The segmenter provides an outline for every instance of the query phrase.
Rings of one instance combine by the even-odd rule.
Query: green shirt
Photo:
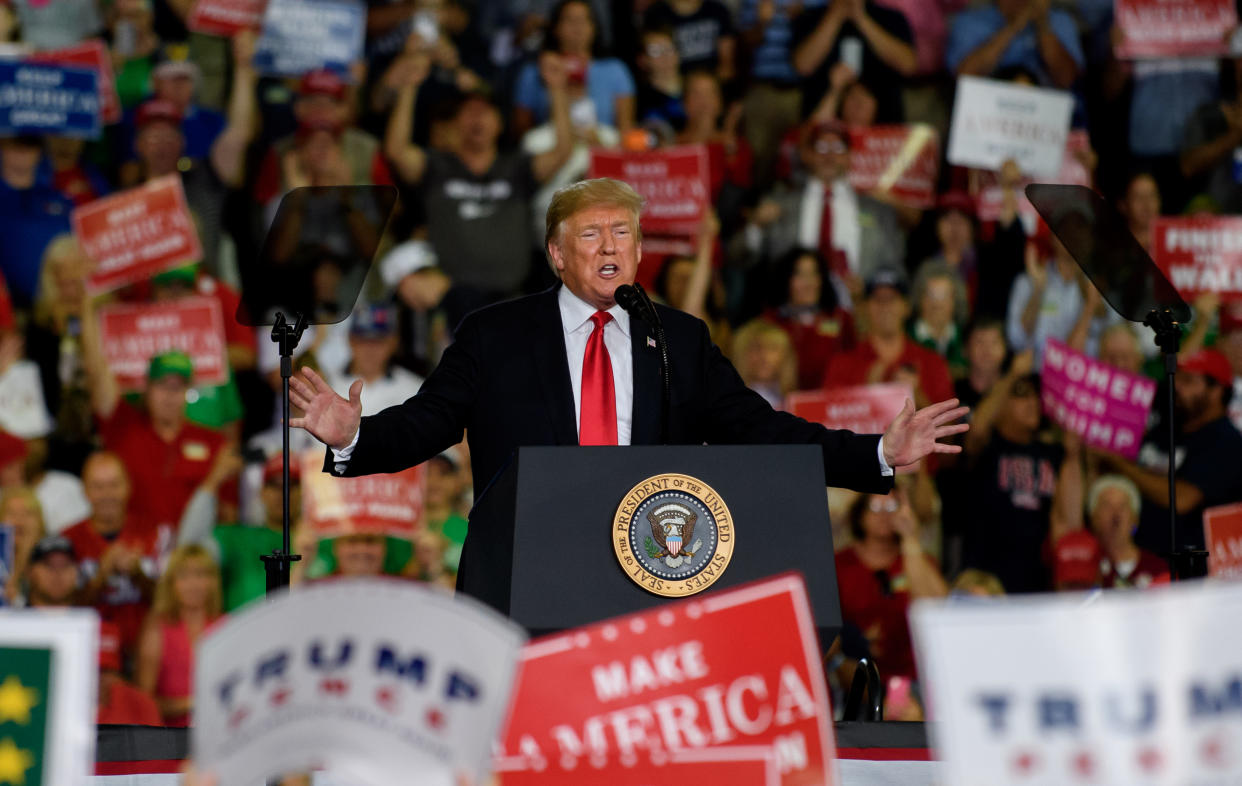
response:
[[[266,570],[260,556],[280,549],[282,545],[282,533],[265,526],[252,526],[236,524],[215,527],[213,534],[219,548],[221,578],[224,612],[230,612],[253,600],[263,597],[266,592]]]

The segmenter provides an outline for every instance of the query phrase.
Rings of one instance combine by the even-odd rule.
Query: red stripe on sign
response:
[[[135,761],[95,762],[95,772],[96,776],[147,774],[176,774],[181,772],[185,763],[181,760],[143,760]]]
[[[839,759],[882,761],[934,761],[929,748],[882,748],[878,747],[858,748],[852,748],[838,747],[836,752]]]

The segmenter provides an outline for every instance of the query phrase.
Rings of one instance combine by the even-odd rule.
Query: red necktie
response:
[[[579,445],[617,445],[617,433],[616,397],[610,357],[604,341],[604,327],[613,318],[606,311],[598,311],[590,317],[595,326],[588,340],[585,351],[582,376],[579,439]]]
[[[819,237],[819,250],[821,258],[830,263],[832,262],[834,255],[832,224],[832,212],[833,190],[831,186],[826,186],[824,190]]]

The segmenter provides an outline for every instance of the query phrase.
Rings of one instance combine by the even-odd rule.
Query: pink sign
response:
[[[1208,57],[1227,54],[1228,37],[1238,23],[1234,0],[1115,0],[1115,22],[1122,37],[1114,52],[1121,58],[1145,58],[1189,56]]]
[[[644,233],[655,235],[675,235],[692,236],[697,232],[703,216],[709,205],[709,163],[705,145],[689,145],[652,151],[630,152],[598,149],[592,150],[589,177],[609,177],[628,182],[646,201],[640,218]]]
[[[923,125],[884,125],[852,130],[849,179],[854,188],[862,192],[879,191],[889,193],[901,202],[920,208],[929,208],[934,205],[940,156],[939,140],[933,128]]]
[[[263,14],[268,0],[197,0],[192,8],[187,21],[187,27],[193,31],[210,35],[229,37],[245,29],[257,29],[261,27]]]
[[[99,94],[100,118],[103,124],[113,124],[119,122],[123,116],[119,97],[116,89],[111,57],[106,45],[101,39],[90,39],[66,48],[36,52],[27,58],[31,62],[52,63],[64,66],[86,67],[96,71]]]
[[[1223,300],[1242,301],[1242,216],[1199,216],[1195,217],[1158,217],[1153,228],[1153,259],[1184,298],[1191,300],[1202,292],[1218,292]]]
[[[1209,557],[1209,574],[1214,577],[1236,579],[1242,579],[1242,504],[1233,504],[1206,509],[1204,513],[1204,528]]]
[[[196,227],[191,217],[180,176],[175,174],[158,178],[143,185],[90,202],[74,209],[71,214],[71,223],[86,255],[95,265],[87,284],[92,293],[108,291],[148,278],[163,271],[201,258],[202,251]]]
[[[812,614],[800,576],[785,574],[768,580],[681,601],[531,642],[524,650],[509,723],[495,764],[505,786],[611,786],[621,784],[773,783],[756,764],[720,781],[719,761],[695,764],[680,781],[659,769],[685,752],[726,751],[735,746],[770,749],[779,767],[781,786],[825,786],[833,782],[834,747],[827,694]]]
[[[149,361],[152,356],[171,350],[181,350],[191,357],[195,384],[216,385],[227,382],[228,372],[223,323],[219,302],[212,298],[195,296],[162,303],[110,305],[100,310],[99,317],[104,354],[119,386],[125,390],[141,390],[145,385]]]
[[[341,478],[322,472],[323,451],[311,451],[302,457],[302,505],[303,523],[313,529],[321,539],[350,534],[383,534],[409,540],[422,529],[423,483],[421,465],[397,473]]]
[[[1085,444],[1132,460],[1137,456],[1156,389],[1156,381],[1115,368],[1076,351],[1054,339],[1049,339],[1045,345],[1041,373],[1041,393],[1043,409],[1056,423],[1080,436]]]
[[[856,433],[871,434],[883,433],[903,408],[907,398],[912,395],[911,390],[905,385],[893,383],[840,387],[817,391],[803,391],[791,393],[786,399],[785,410],[806,420],[823,425],[831,429],[847,429]]]

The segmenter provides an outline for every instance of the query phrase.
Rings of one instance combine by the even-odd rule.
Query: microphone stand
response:
[[[300,560],[302,556],[291,553],[290,493],[290,381],[292,374],[292,354],[308,324],[304,314],[295,314],[295,323],[290,325],[282,313],[277,311],[271,335],[272,342],[277,343],[279,349],[283,399],[282,420],[283,460],[282,473],[283,492],[282,519],[282,548],[267,555],[261,555],[266,574],[266,591],[269,595],[290,585],[291,562]]]
[[[641,284],[635,282],[634,287],[639,294],[643,307],[656,334],[657,346],[661,356],[662,395],[661,438],[661,443],[667,445],[670,440],[669,436],[671,401],[671,379],[668,346],[665,332],[660,318],[653,302],[645,291]]]

